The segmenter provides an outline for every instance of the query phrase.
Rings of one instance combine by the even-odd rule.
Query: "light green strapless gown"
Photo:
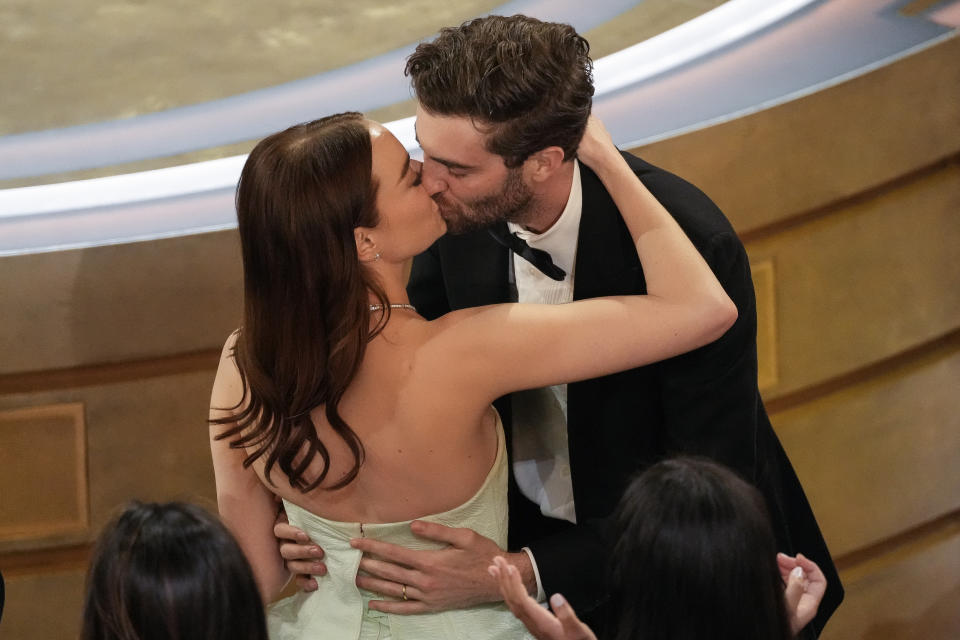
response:
[[[365,536],[415,549],[437,549],[444,545],[415,537],[409,529],[409,521],[383,524],[361,524],[331,521],[313,514],[291,503],[284,501],[290,523],[306,531],[312,540],[324,549],[328,575],[316,578],[319,588],[310,594],[302,592],[271,605],[267,611],[270,640],[422,640],[431,638],[457,640],[514,640],[532,637],[503,603],[493,603],[460,610],[403,616],[368,610],[369,600],[391,598],[359,589],[354,583],[362,553],[350,547],[349,539]],[[505,450],[503,428],[498,415],[496,423],[498,447],[495,461],[481,488],[466,502],[452,510],[418,519],[455,527],[467,527],[493,540],[502,548],[506,548],[508,519],[507,496],[508,465]]]

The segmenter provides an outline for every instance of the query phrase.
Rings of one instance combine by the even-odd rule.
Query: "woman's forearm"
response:
[[[637,177],[623,156],[613,144],[608,132],[598,120],[591,118],[579,152],[581,158],[599,177],[617,206],[634,241],[643,270],[648,296],[655,297],[676,308],[682,314],[673,320],[686,319],[701,327],[705,337],[711,341],[723,334],[736,318],[738,312],[706,262],[672,216]]]

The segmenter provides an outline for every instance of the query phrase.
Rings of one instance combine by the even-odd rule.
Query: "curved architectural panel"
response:
[[[892,558],[885,557],[865,563],[843,577],[848,596],[836,615],[831,620],[822,638],[829,640],[871,639],[906,640],[921,638],[928,640],[948,640],[960,637],[960,618],[957,614],[957,604],[960,600],[960,586],[956,578],[960,573],[960,537],[943,535],[930,540],[913,541]],[[960,530],[960,522],[956,519],[947,526]]]
[[[0,305],[0,395],[11,390],[5,383],[19,373],[67,369],[104,363],[121,363],[214,349],[213,367],[226,336],[237,326],[243,296],[241,262],[236,230],[199,234],[140,243],[128,243],[77,250],[49,252],[1,259],[0,290],[4,299],[17,302]],[[14,390],[43,388],[47,384],[36,381]]]
[[[960,377],[960,351],[949,345],[933,355],[816,400],[772,416],[777,432],[799,473],[807,495],[815,509],[824,534],[836,558],[877,543],[957,509],[960,467],[954,463],[960,444],[960,415],[956,410],[955,390],[951,383]]]
[[[321,75],[224,99],[121,120],[0,137],[0,180],[42,175],[112,165],[155,157],[166,156],[258,138],[296,123],[312,119],[322,114],[351,110],[366,111],[408,99],[410,95],[409,84],[403,73],[405,60],[415,47],[415,43],[380,56]],[[506,15],[519,13],[572,24],[580,31],[585,31],[613,18],[636,3],[628,0],[601,0],[587,4],[573,0],[515,0],[497,8],[492,13]]]
[[[741,118],[643,146],[638,153],[651,163],[673,169],[708,193],[734,221],[738,233],[748,242],[767,236],[786,225],[795,225],[797,216],[823,216],[852,199],[902,184],[920,172],[933,172],[960,152],[960,137],[944,134],[960,130],[960,68],[953,61],[960,58],[960,38],[954,38],[826,90]]]
[[[814,3],[801,10],[797,0],[782,0],[780,13],[772,12],[773,3],[750,0],[732,0],[680,29],[691,37],[686,49],[673,32],[630,48],[630,58],[642,62],[665,48],[664,41],[678,51],[687,51],[673,61],[680,66],[666,73],[660,65],[633,72],[620,54],[596,62],[597,86],[616,90],[597,97],[596,106],[619,144],[640,144],[749,113],[837,83],[950,36],[952,32],[921,17],[906,17],[895,12],[887,0],[836,0]],[[0,255],[105,244],[224,228],[234,225],[233,207],[203,208],[202,201],[233,187],[237,159],[218,161],[216,177],[202,176],[204,163],[189,165],[171,181],[172,169],[74,183],[0,191]],[[768,21],[753,21],[754,33],[744,35],[729,27],[743,17],[737,10],[747,6],[766,7]],[[178,226],[176,209],[165,215],[162,201],[144,204],[149,199],[166,198],[197,213],[197,223]],[[707,24],[712,32],[741,37],[735,42],[714,40],[715,51],[705,56],[696,46]],[[414,146],[411,119],[390,123],[390,127],[407,146]],[[54,203],[55,198],[68,206],[64,210]],[[38,221],[31,214],[44,214]],[[310,115],[318,113],[315,103]]]
[[[943,287],[946,282],[960,283],[960,266],[954,257],[960,242],[960,224],[955,223],[960,201],[960,169],[951,166],[828,215],[791,227],[763,240],[746,243],[752,261],[772,261],[776,266],[778,361],[781,370],[776,384],[765,391],[766,400],[776,398],[935,339],[957,328],[960,318],[960,290],[952,294]]]
[[[897,12],[897,7],[908,3],[886,0],[829,0],[816,3],[763,30],[745,34],[733,44],[685,66],[601,99],[596,106],[608,122],[615,139],[631,146],[643,144],[746,115],[835,85],[882,66],[952,35],[952,30],[920,16],[904,16]]]

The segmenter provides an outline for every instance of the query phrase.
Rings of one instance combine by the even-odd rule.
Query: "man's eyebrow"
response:
[[[476,168],[470,165],[466,165],[434,156],[432,155],[430,159],[443,165],[450,169],[454,169],[466,171]]]
[[[430,159],[443,165],[450,169],[454,169],[466,171],[474,169],[475,167],[431,155]],[[415,141],[423,148],[420,142],[416,122],[414,124]]]

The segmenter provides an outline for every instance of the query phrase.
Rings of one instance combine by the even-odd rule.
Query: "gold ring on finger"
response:
[[[402,598],[405,602],[406,601],[408,600],[407,591],[407,585],[403,584],[402,585]]]

